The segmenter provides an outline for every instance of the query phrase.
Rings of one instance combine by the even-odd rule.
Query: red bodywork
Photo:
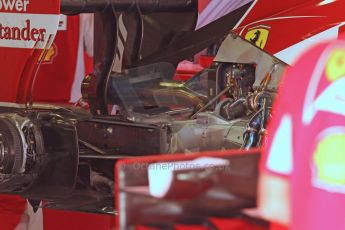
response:
[[[31,87],[30,84],[31,80],[34,76],[39,56],[40,56],[42,49],[34,49],[35,46],[40,44],[34,44],[25,48],[18,48],[20,44],[24,45],[24,40],[33,39],[26,36],[21,38],[18,38],[17,34],[12,33],[16,36],[11,39],[6,39],[9,42],[5,44],[5,39],[1,39],[4,44],[0,44],[0,66],[2,81],[0,91],[0,97],[1,101],[12,102],[24,102],[27,94]],[[47,27],[51,27],[46,24],[44,28],[35,25],[40,24],[39,20],[45,20],[47,17],[56,23],[56,29],[53,23],[50,30],[53,34],[52,39],[54,36],[54,30],[57,31],[58,16],[60,12],[60,0],[45,0],[44,4],[40,1],[35,1],[31,0],[27,6],[26,11],[17,11],[15,7],[6,9],[4,3],[2,6],[0,12],[3,13],[9,14],[8,17],[25,17],[26,14],[33,14],[33,18],[28,18],[29,25],[26,29],[31,31],[29,32],[21,30],[22,35],[28,33],[33,36],[36,30],[42,29],[45,30],[44,35],[45,35],[44,39],[46,42],[49,38]],[[18,22],[13,22],[2,21],[2,36],[6,37],[6,33],[4,27],[9,27],[12,31],[16,29],[25,29],[17,24]],[[42,19],[38,18],[42,15]]]
[[[31,44],[24,48],[18,37],[11,39],[6,39],[6,41],[1,37],[0,44],[0,71],[1,75],[0,98],[0,102],[24,103],[29,97],[31,89],[31,83],[35,76],[38,66],[39,58],[44,49],[37,43]],[[15,3],[12,11],[10,8],[5,9],[5,3],[14,1],[2,1],[0,5],[0,17],[6,14],[13,14],[8,17],[17,17],[23,20],[30,20],[30,29],[30,33],[36,37],[34,29],[45,29],[47,35],[49,30],[52,40],[57,32],[60,10],[60,0],[30,0],[25,12],[17,12]],[[51,210],[44,210],[44,219],[41,220],[45,229],[51,230],[56,229],[110,229],[113,224],[111,216],[98,215],[83,213],[68,212]],[[26,200],[20,197],[0,195],[0,225],[2,230],[13,230],[18,224],[21,219],[27,204]],[[14,20],[1,20],[1,36],[7,36],[8,36],[5,27],[22,29],[20,24]],[[45,24],[40,22],[47,19],[51,20]],[[46,42],[50,38],[45,35]],[[42,28],[37,26],[41,24]],[[24,31],[24,35],[28,32]]]
[[[336,39],[342,35],[344,30],[342,26],[345,21],[345,15],[342,10],[345,6],[345,1],[329,1],[315,0],[303,1],[297,0],[283,1],[259,0],[254,2],[247,15],[234,31],[245,38],[248,31],[258,28],[263,27],[268,30],[268,34],[266,44],[263,49],[269,53],[275,55],[282,60],[291,64],[289,54],[295,57],[307,47],[323,40]],[[297,50],[291,49],[298,46]],[[290,54],[289,49],[295,54]]]
[[[46,24],[41,27],[36,25],[40,24],[39,19],[42,16],[56,22],[56,34],[58,20],[60,11],[60,0],[45,0],[44,2],[37,0],[32,0],[25,6],[18,4],[6,4],[11,1],[2,1],[0,5],[1,28],[0,53],[0,71],[1,75],[0,96],[0,101],[5,102],[23,102],[30,89],[30,79],[33,77],[36,70],[37,62],[42,49],[33,49],[40,44],[34,44],[25,48],[17,46],[27,45],[24,40],[37,39],[37,30],[41,29],[45,30],[50,26]],[[26,202],[23,198],[11,196],[1,196],[0,215],[1,229],[7,230],[14,229],[18,223],[23,213],[26,206]],[[25,26],[16,20],[3,20],[7,17],[11,19],[20,18],[26,21]],[[34,15],[31,17],[25,18],[27,14]],[[19,29],[21,34],[16,33]],[[51,28],[52,33],[55,28]],[[44,39],[49,39],[46,35]]]
[[[345,7],[345,1],[334,1],[312,0],[303,1],[297,0],[284,1],[262,0],[256,0],[238,25],[233,31],[248,40],[247,33],[253,30],[265,28],[267,35],[261,34],[261,39],[264,39],[266,44],[262,48],[269,53],[275,55],[280,59],[291,65],[295,59],[302,50],[314,44],[323,40],[335,39],[340,38],[345,39],[345,31],[344,27],[345,15],[342,11]],[[185,80],[190,78],[190,71],[194,66],[190,65],[187,69],[183,66],[178,69],[177,75],[184,75],[177,80]],[[197,72],[198,68],[194,68],[193,72]]]

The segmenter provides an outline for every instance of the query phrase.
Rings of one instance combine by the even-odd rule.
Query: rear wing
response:
[[[247,152],[236,150],[235,151],[213,152],[200,153],[191,155],[155,156],[118,161],[115,172],[117,183],[115,187],[115,202],[118,212],[118,229],[130,229],[135,226],[142,226],[161,227],[169,230],[174,224],[185,223],[198,225],[206,222],[209,217],[233,217],[239,215],[243,208],[251,208],[256,206],[256,192],[260,154],[259,150],[251,150]]]

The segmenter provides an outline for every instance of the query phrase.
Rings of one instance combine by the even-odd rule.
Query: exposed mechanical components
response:
[[[5,118],[0,120],[0,128],[1,132],[0,137],[0,162],[1,164],[0,169],[2,173],[8,174],[15,173],[19,173],[23,171],[22,166],[24,155],[23,147],[21,139],[22,139],[18,129],[13,123],[9,120]]]
[[[225,63],[221,63],[217,68],[216,73],[217,95],[213,98],[203,107],[194,114],[191,118],[195,118],[198,113],[205,111],[211,107],[217,101],[221,100],[217,105],[215,109],[215,113],[228,120],[234,119],[241,116],[245,115],[244,107],[241,106],[243,100],[249,93],[253,91],[252,87],[255,80],[255,65],[251,64]]]
[[[0,186],[2,190],[15,191],[24,191],[32,182],[37,173],[37,164],[42,160],[44,152],[43,140],[41,132],[38,130],[37,125],[28,118],[14,113],[0,114],[0,182],[1,180]],[[5,188],[9,185],[12,185],[8,188]]]
[[[65,196],[71,192],[75,185],[78,160],[78,146],[76,132],[74,125],[65,111],[59,111],[66,113],[63,115],[55,112],[54,108],[43,107],[38,110],[27,110],[24,105],[15,108],[7,107],[3,105],[0,109],[0,192],[5,193],[14,193],[29,197],[34,200],[49,199]]]
[[[245,116],[247,115],[247,111],[248,107],[246,98],[253,92],[253,85],[255,81],[255,66],[256,65],[252,64],[223,63],[218,66],[217,72],[218,85],[220,89],[222,89],[228,86],[227,99],[221,101],[216,105],[215,113],[220,116],[227,120],[230,120]]]
[[[247,149],[261,146],[261,141],[262,137],[265,133],[266,123],[269,116],[274,95],[274,92],[267,91],[267,85],[271,82],[272,74],[276,70],[276,65],[273,65],[271,72],[267,74],[255,91],[253,91],[252,86],[255,80],[256,79],[251,78],[255,71],[250,68],[242,68],[246,65],[241,64],[235,65],[236,64],[220,65],[218,73],[223,73],[219,75],[221,85],[227,84],[232,90],[229,98],[218,103],[215,112],[218,115],[229,121],[240,118],[249,117],[249,121],[245,133],[244,131],[242,148]]]
[[[248,124],[246,131],[244,134],[244,142],[241,148],[247,149],[255,147],[261,146],[261,141],[263,137],[266,133],[266,129],[267,121],[270,115],[273,99],[273,93],[269,93],[267,90],[267,86],[270,82],[272,78],[272,73],[276,70],[277,66],[274,64],[271,71],[267,75],[262,81],[260,85],[256,91],[248,97],[248,104],[247,102],[249,108],[256,112],[254,116],[253,116]]]
[[[61,107],[46,105],[33,105],[29,107],[4,103],[0,105],[0,193],[18,194],[35,201],[45,200],[45,207],[104,213],[114,213],[114,164],[118,159],[157,154],[192,152],[229,149],[242,147],[247,148],[259,145],[270,112],[271,94],[279,79],[268,75],[258,88],[255,83],[269,72],[265,67],[274,59],[251,44],[230,35],[225,41],[236,45],[230,49],[232,55],[236,48],[250,46],[231,60],[227,54],[217,61],[218,70],[213,69],[213,75],[203,74],[197,82],[192,80],[188,83],[174,82],[175,64],[192,51],[184,53],[186,47],[201,47],[188,37],[211,34],[208,29],[194,35],[197,12],[196,0],[158,1],[126,1],[66,0],[61,3],[69,8],[63,8],[63,12],[72,13],[105,10],[95,16],[96,31],[95,50],[95,71],[84,80],[82,87],[83,100],[79,103],[85,108],[89,107],[90,111],[77,108]],[[117,37],[120,26],[128,30],[128,43],[122,45],[123,53],[119,50]],[[231,17],[238,18],[242,15],[243,8]],[[178,3],[187,7],[182,10],[175,10]],[[116,6],[130,11],[116,11]],[[149,12],[156,7],[160,8],[157,13]],[[168,7],[172,12],[163,11],[170,4],[175,5]],[[206,41],[220,40],[215,36]],[[122,63],[116,63],[119,57],[123,58]],[[252,58],[265,57],[264,61]],[[134,177],[143,177],[135,172]],[[161,28],[168,28],[163,34]],[[215,25],[211,31],[217,32]],[[201,78],[206,76],[206,84]],[[114,107],[117,113],[111,112]]]
[[[229,97],[235,100],[245,97],[254,90],[252,88],[255,81],[255,64],[249,64],[227,63],[221,63],[217,69],[217,74],[219,90],[223,90],[225,87],[229,87],[228,97]]]
[[[107,98],[108,104],[115,105],[119,108],[119,112],[126,118],[133,117],[134,120],[141,119],[142,116],[149,116],[160,115],[164,113],[169,114],[177,114],[183,110],[187,112],[184,118],[188,118],[189,115],[203,107],[207,101],[206,96],[197,93],[189,88],[183,83],[176,82],[172,81],[175,71],[174,67],[168,63],[156,63],[156,64],[135,68],[128,70],[123,73],[113,73],[109,79],[108,88],[108,94]],[[92,103],[92,97],[88,97],[93,91],[95,76],[89,75],[83,80],[82,87],[83,102],[87,102]]]
[[[235,101],[234,101],[231,99],[227,99],[220,102],[217,106],[215,112],[217,114],[225,119],[231,121],[229,120],[235,119],[240,117],[245,116],[246,112],[246,108],[245,104],[246,100],[245,98],[241,98]]]

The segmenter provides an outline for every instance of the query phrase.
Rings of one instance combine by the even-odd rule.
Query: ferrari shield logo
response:
[[[262,49],[265,47],[268,38],[269,32],[269,27],[263,26],[259,26],[249,29],[245,36],[245,39],[253,43],[258,47]]]
[[[41,61],[43,57],[42,65],[43,64],[52,64],[53,62],[53,61],[57,55],[58,52],[57,47],[55,43],[53,43],[46,53],[46,54],[43,58],[44,53],[45,52],[42,52],[39,58],[39,61]]]

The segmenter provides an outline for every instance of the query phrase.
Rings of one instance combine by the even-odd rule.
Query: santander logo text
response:
[[[58,27],[59,17],[59,6],[60,8],[59,0],[0,0],[0,48],[4,47],[11,48],[39,49],[43,49],[50,46],[51,42],[55,35]]]
[[[45,41],[45,37],[46,29],[42,28],[33,28],[31,27],[31,23],[30,19],[25,21],[25,25],[23,28],[17,27],[13,27],[5,26],[0,23],[0,39],[13,40],[22,40],[27,41],[31,40],[36,41]]]
[[[28,10],[28,6],[30,3],[30,1],[28,0],[0,0],[0,10],[10,11],[25,12]]]

